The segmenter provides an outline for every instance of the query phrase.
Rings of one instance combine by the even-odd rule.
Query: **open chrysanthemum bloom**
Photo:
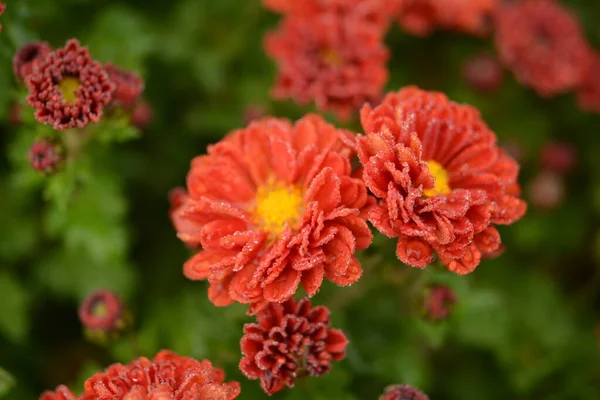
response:
[[[438,28],[463,32],[478,36],[483,36],[489,33],[490,29],[488,20],[496,6],[497,0],[447,0],[443,1],[435,0],[403,0],[398,16],[398,20],[401,27],[412,34],[420,36],[428,35]]]
[[[372,236],[364,218],[360,214],[370,202],[363,182],[351,175],[350,155],[352,151],[346,143],[352,144],[352,133],[334,128],[317,115],[308,115],[293,125],[286,120],[271,118],[253,122],[245,129],[235,131],[217,144],[209,147],[208,154],[194,159],[187,180],[187,193],[179,192],[173,199],[172,218],[180,239],[192,247],[203,249],[184,264],[184,275],[193,280],[209,279],[209,297],[215,305],[224,306],[236,301],[252,305],[249,312],[254,313],[267,302],[283,302],[290,298],[301,284],[310,297],[319,290],[324,277],[339,285],[349,285],[359,279],[363,270],[353,253],[370,245]]]
[[[494,17],[496,45],[501,61],[512,70],[516,78],[524,85],[531,87],[541,95],[546,97],[570,90],[578,86],[584,78],[591,59],[587,40],[576,16],[553,0],[527,0],[520,2],[510,2],[498,7]]]
[[[38,121],[52,126],[59,131],[75,127],[83,127],[91,122],[97,122],[102,118],[104,106],[110,102],[115,86],[110,80],[107,73],[99,62],[92,60],[86,47],[81,47],[77,40],[73,39],[67,42],[66,46],[49,53],[34,72],[28,76],[26,81],[29,91],[27,102],[36,109],[35,116]]]
[[[409,265],[423,268],[434,260],[434,250],[449,270],[459,274],[471,272],[479,264],[481,255],[496,250],[500,244],[500,236],[493,224],[510,224],[522,217],[527,205],[517,197],[520,191],[517,181],[518,164],[496,146],[496,136],[481,119],[477,109],[450,101],[441,93],[423,91],[415,87],[408,87],[396,93],[389,93],[380,105],[374,108],[366,105],[361,111],[361,119],[366,135],[358,138],[358,154],[364,169],[362,176],[367,186],[380,202],[371,210],[369,218],[378,230],[390,237],[398,237],[397,254],[400,260]]]
[[[284,18],[278,30],[267,35],[265,39],[266,53],[276,61],[278,68],[278,75],[273,94],[278,98],[291,98],[301,104],[314,102],[319,109],[325,111],[334,111],[341,118],[346,119],[364,103],[379,98],[382,90],[388,78],[386,63],[389,56],[387,49],[384,45],[380,26],[369,22],[362,13],[325,11],[308,18],[292,16]]]
[[[348,341],[342,331],[330,328],[329,310],[323,306],[312,307],[308,299],[303,299],[296,303],[292,298],[282,304],[271,304],[257,314],[258,323],[244,325],[244,335],[240,343],[243,357],[240,363],[240,369],[249,379],[260,379],[263,390],[268,394],[274,394],[285,387],[293,387],[295,379],[306,375],[317,376],[327,373],[331,368],[331,362],[343,359]]]
[[[110,365],[105,371],[96,373],[84,382],[84,392],[76,398],[80,400],[178,399],[185,400],[189,399],[202,400],[233,400],[241,393],[239,383],[235,382],[224,383],[224,372],[220,369],[214,368],[209,360],[198,361],[189,357],[179,356],[171,351],[163,350],[152,360],[142,357],[135,360],[126,365],[120,364]],[[66,387],[60,386],[56,392],[47,392],[41,395],[40,400],[74,400],[75,398]]]

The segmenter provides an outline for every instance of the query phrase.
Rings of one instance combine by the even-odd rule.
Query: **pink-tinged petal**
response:
[[[227,306],[233,303],[234,301],[229,295],[229,285],[231,278],[231,276],[219,282],[211,283],[208,290],[208,295],[209,299],[214,305],[218,307]]]
[[[356,258],[352,257],[345,268],[337,268],[335,264],[325,264],[325,273],[327,278],[334,283],[339,286],[347,286],[352,284],[356,282],[362,275],[362,268],[360,264]]]
[[[315,295],[319,290],[321,286],[323,279],[325,271],[323,265],[317,265],[310,269],[306,270],[302,272],[301,282],[304,289],[307,294],[307,296],[311,297]]]
[[[478,249],[482,253],[490,253],[496,251],[500,246],[501,242],[500,235],[497,230],[493,227],[488,227],[486,230],[476,235],[474,239],[474,242]]]
[[[184,269],[183,267],[184,274],[188,279],[195,280],[200,280],[207,279],[211,274],[211,267],[222,262],[224,259],[228,259],[233,257],[236,253],[203,250],[197,253],[184,263]]]
[[[479,265],[481,258],[481,254],[474,243],[468,247],[465,253],[461,258],[457,259],[446,259],[441,256],[442,260],[446,265],[449,270],[457,274],[462,275],[470,273]]]
[[[320,209],[326,212],[330,211],[340,204],[341,199],[340,186],[340,180],[329,168],[325,168],[312,182],[304,198],[306,203],[309,203],[313,201],[317,201]]]
[[[408,265],[414,267],[423,268],[430,264],[434,261],[433,250],[428,243],[416,238],[400,237],[397,243],[396,253],[399,260]]]
[[[248,304],[257,302],[262,300],[262,289],[259,287],[251,287],[250,284],[253,278],[253,276],[257,268],[257,264],[249,264],[245,266],[234,275],[229,286],[229,294],[232,299],[243,304]]]
[[[292,296],[296,291],[300,282],[301,273],[291,268],[285,268],[276,279],[264,287],[264,298],[269,301],[279,303],[283,302]]]
[[[328,333],[327,339],[325,341],[327,346],[327,350],[332,353],[339,353],[344,352],[349,342],[342,330],[336,329],[329,329],[327,333]]]
[[[292,184],[296,181],[297,165],[296,153],[289,142],[276,138],[270,138],[270,143],[271,161],[275,175],[278,180],[286,183],[287,184]]]
[[[226,236],[231,235],[239,231],[244,231],[248,228],[245,222],[238,219],[217,219],[204,225],[200,231],[198,237],[203,248],[208,249],[216,249],[221,248],[221,239]],[[191,234],[190,237],[194,237]]]
[[[262,371],[256,364],[252,358],[253,357],[245,357],[240,360],[239,368],[246,377],[250,379],[257,379],[261,377]]]

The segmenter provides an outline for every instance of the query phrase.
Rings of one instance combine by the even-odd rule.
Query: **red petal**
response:
[[[301,277],[301,273],[287,266],[279,275],[276,279],[264,288],[264,298],[269,301],[279,303],[283,302],[292,296],[296,291],[300,282]]]
[[[396,253],[399,260],[408,265],[414,267],[423,268],[432,263],[434,259],[433,254],[433,250],[429,244],[416,238],[400,237],[397,243]]]

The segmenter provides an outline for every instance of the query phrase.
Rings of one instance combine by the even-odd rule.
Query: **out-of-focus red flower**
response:
[[[585,36],[575,15],[554,0],[527,0],[518,2],[507,2],[499,6],[494,16],[495,30],[495,42],[501,61],[512,70],[517,80],[524,85],[531,87],[542,96],[549,97],[575,88],[581,84],[591,61],[590,50]]]
[[[429,35],[437,28],[459,31],[478,36],[485,36],[491,31],[488,21],[496,6],[498,0],[404,0],[399,12],[398,20],[401,27],[413,35],[424,36]]]
[[[427,289],[423,301],[423,311],[426,318],[434,322],[442,321],[447,319],[456,304],[456,295],[448,286],[436,285]]]
[[[110,79],[115,85],[115,90],[112,94],[112,98],[111,103],[121,107],[129,108],[136,102],[143,92],[144,88],[144,82],[138,75],[131,71],[126,71],[115,65],[108,63],[104,67]]]
[[[61,384],[55,391],[46,391],[40,396],[39,400],[77,400],[77,397],[73,394],[69,388]]]
[[[77,39],[70,39],[64,47],[51,52],[32,74],[28,76],[26,81],[29,91],[27,102],[36,109],[35,116],[38,121],[52,126],[59,131],[75,127],[83,127],[91,122],[98,122],[103,114],[103,108],[111,99],[111,95],[115,88],[103,67],[99,62],[92,60],[86,47],[81,47]]]
[[[119,297],[111,291],[106,289],[99,289],[89,294],[84,300],[79,308],[79,317],[83,326],[87,329],[94,331],[110,332],[117,331],[124,329],[126,324],[126,312],[125,307]]]
[[[548,171],[543,171],[531,179],[531,180],[528,184],[528,190],[531,204],[537,208],[549,210],[555,209],[561,205],[565,196],[565,189],[564,178],[559,174]]]
[[[49,139],[41,139],[34,142],[29,149],[28,157],[31,165],[35,170],[48,174],[50,174],[56,171],[63,160],[63,147],[58,143]]]
[[[84,384],[84,392],[76,398],[65,386],[60,386],[56,392],[46,392],[41,396],[40,400],[113,400],[164,399],[231,400],[236,398],[240,392],[239,382],[224,383],[224,372],[220,369],[213,367],[210,361],[204,360],[200,362],[189,357],[179,356],[171,351],[163,350],[152,361],[144,357],[139,358],[125,365],[119,364],[112,364],[103,372],[98,372],[86,380]]]
[[[17,126],[22,124],[21,114],[22,110],[22,106],[20,104],[16,103],[11,105],[9,112],[9,120],[12,125],[16,125]]]
[[[52,48],[48,43],[40,41],[29,43],[19,48],[13,57],[12,63],[13,67],[13,72],[16,78],[25,83],[26,78],[32,73],[36,72],[40,64],[45,61],[46,57],[52,52]]]
[[[303,299],[296,303],[292,298],[281,304],[271,303],[257,314],[257,324],[245,324],[243,336],[240,343],[243,355],[239,365],[242,372],[250,379],[260,379],[263,390],[270,395],[280,391],[284,386],[293,387],[295,379],[308,375],[317,376],[327,373],[331,368],[331,362],[343,359],[348,341],[342,331],[330,328],[329,310],[323,306],[312,307],[308,299]]]
[[[467,60],[462,67],[462,75],[467,84],[479,92],[488,93],[496,91],[501,86],[503,79],[503,70],[497,59],[489,53],[482,53]]]
[[[563,142],[551,142],[544,144],[541,151],[540,162],[542,168],[560,174],[566,174],[573,170],[577,160],[576,149],[571,144]]]
[[[150,124],[152,120],[154,115],[152,106],[145,100],[140,100],[135,106],[131,115],[131,124],[135,126],[140,129],[145,129]]]
[[[367,23],[372,24],[379,29],[383,33],[388,27],[391,20],[399,11],[406,0],[304,0],[300,1],[296,0],[263,0],[263,5],[270,10],[289,16],[305,18],[313,18],[322,13],[336,13],[343,17],[344,15],[352,14]]]
[[[5,12],[6,8],[6,6],[1,0],[0,3],[0,15],[1,15]],[[2,24],[0,24],[0,33],[2,30]]]
[[[388,94],[380,105],[374,108],[367,105],[361,111],[361,120],[366,136],[358,137],[358,156],[364,168],[362,176],[368,188],[380,201],[371,211],[368,218],[378,230],[390,237],[398,237],[397,255],[401,261],[411,266],[423,268],[433,261],[435,251],[448,269],[458,274],[465,274],[474,270],[480,262],[481,255],[496,250],[500,244],[500,236],[493,224],[511,224],[523,216],[527,205],[517,197],[521,192],[517,182],[518,164],[496,146],[496,137],[481,118],[477,110],[471,106],[454,103],[441,93],[424,91],[414,87],[407,87],[395,93]]]
[[[579,107],[583,110],[590,112],[600,113],[600,52],[593,52],[592,61],[585,75],[581,85],[577,90],[577,99]]]
[[[386,63],[390,55],[382,40],[382,35],[379,28],[369,23],[358,13],[350,13],[322,12],[310,18],[301,18],[292,16],[284,18],[277,30],[268,34],[265,38],[266,53],[276,61],[278,68],[278,76],[273,92],[274,96],[281,99],[290,98],[301,104],[315,102],[318,109],[325,111],[334,111],[341,119],[348,119],[352,113],[365,103],[377,99],[388,79]]]
[[[422,392],[415,388],[409,385],[393,385],[386,388],[384,393],[379,400],[429,400],[429,397]]]
[[[338,285],[346,286],[358,280],[363,270],[353,254],[371,244],[372,235],[363,215],[371,202],[363,181],[352,176],[350,160],[354,138],[353,133],[337,129],[316,115],[307,115],[293,125],[288,120],[271,118],[251,123],[247,128],[235,131],[217,144],[209,147],[208,154],[193,159],[187,182],[188,197],[175,196],[178,205],[170,214],[180,239],[190,246],[203,249],[184,264],[184,275],[193,280],[209,279],[209,297],[216,306],[225,306],[235,301],[251,305],[249,312],[254,313],[268,302],[283,302],[290,298],[301,284],[310,297],[317,293],[325,277]]]

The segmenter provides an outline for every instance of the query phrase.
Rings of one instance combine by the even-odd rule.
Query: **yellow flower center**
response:
[[[77,78],[71,77],[65,77],[59,82],[59,87],[62,93],[63,97],[68,104],[76,100],[77,100],[77,96],[74,91],[78,90],[81,86],[80,82]]]
[[[108,313],[108,308],[104,302],[98,302],[92,306],[91,314],[97,317],[105,317]]]
[[[449,180],[447,172],[441,164],[433,160],[425,161],[428,165],[430,173],[434,176],[434,187],[430,189],[425,189],[422,194],[426,197],[434,197],[440,195],[446,195],[451,193],[451,189],[449,185]]]
[[[277,182],[269,183],[258,188],[256,196],[256,205],[253,211],[256,219],[256,223],[264,230],[275,236],[278,236],[285,230],[286,226],[295,227],[301,215],[303,201],[301,192],[297,187]]]
[[[323,50],[322,55],[324,62],[328,65],[333,67],[337,67],[341,65],[342,63],[342,59],[339,53],[338,53],[332,49],[327,49]]]

